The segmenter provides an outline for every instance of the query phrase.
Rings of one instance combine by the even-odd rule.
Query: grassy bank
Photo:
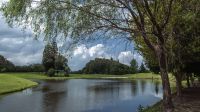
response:
[[[69,77],[62,77],[64,76],[56,77],[49,77],[41,73],[5,73],[8,75],[16,76],[21,78],[30,79],[36,79],[51,80],[51,79],[53,80],[57,80],[74,79],[153,79],[151,78],[160,80],[160,75],[149,73],[141,73],[135,74],[119,75],[115,75],[99,74],[70,74]]]
[[[12,92],[21,90],[34,86],[38,85],[36,84],[38,83],[29,80],[17,77],[12,75],[0,74],[0,94],[3,94]]]
[[[134,74],[120,75],[116,75],[98,74],[70,74],[70,76],[68,77],[49,77],[45,75],[42,73],[0,73],[0,94],[1,94],[18,91],[30,87],[37,85],[38,84],[34,82],[27,79],[32,79],[49,80],[58,80],[75,79],[121,79],[125,80],[138,79],[160,79],[160,77],[161,76],[150,73],[144,73]]]
[[[62,76],[52,77],[48,77],[48,76],[41,73],[5,73],[8,75],[14,76],[27,79],[35,79],[50,80],[59,80],[74,79],[96,79],[105,78],[109,78],[119,77],[121,76],[112,75],[97,74],[99,75],[92,74],[91,75],[89,74],[70,74],[69,77],[65,77],[61,75]]]
[[[141,112],[162,112],[162,101],[161,101],[159,102],[158,102],[152,106],[150,107],[148,107],[144,110]]]
[[[123,75],[131,79],[161,79],[161,78],[159,74],[147,73],[139,73],[135,74],[131,74]]]
[[[163,103],[162,105],[162,100],[159,102],[158,102],[155,104],[143,110],[142,112],[162,112],[162,107]],[[172,76],[168,77],[170,78],[170,83],[172,94],[174,94],[175,96],[176,92],[176,84],[175,80]],[[185,88],[187,87],[187,83],[184,79],[184,81],[182,81],[182,85],[184,89]]]

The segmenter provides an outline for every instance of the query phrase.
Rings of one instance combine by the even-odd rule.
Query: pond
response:
[[[163,93],[161,84],[155,81],[149,80],[119,81],[121,80],[98,80],[76,79],[69,79],[71,80],[59,81],[43,81],[39,80],[38,82],[40,83],[38,87],[27,89],[23,91],[10,94],[0,97],[0,112],[136,112],[139,105],[145,106],[149,106],[153,104],[162,99],[162,93]]]

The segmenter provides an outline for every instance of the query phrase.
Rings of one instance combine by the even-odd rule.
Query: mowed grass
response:
[[[78,79],[76,78],[84,79],[88,79],[86,78],[90,79],[95,78],[93,79],[100,78],[117,78],[121,79],[119,78],[125,79],[123,78],[134,79],[160,79],[160,75],[159,74],[147,73],[139,73],[135,74],[119,75],[115,75],[99,74],[70,74],[69,77],[65,77],[61,75],[62,76],[54,77],[47,77],[49,76],[42,74],[44,73],[6,73],[4,74],[11,75],[23,78],[30,79],[46,79],[44,80],[53,79]]]
[[[135,74],[128,74],[123,76],[127,76],[128,78],[135,79],[153,79],[151,78],[156,79],[161,79],[160,75],[159,74],[149,73],[139,73]]]
[[[122,77],[120,76],[112,75],[96,74],[70,74],[69,77],[65,77],[64,75],[60,75],[55,77],[49,77],[46,75],[42,73],[6,73],[6,75],[9,75],[18,77],[28,79],[34,79],[49,80],[59,80],[74,79],[92,79],[103,78],[118,77]]]
[[[38,83],[29,80],[18,77],[12,75],[0,74],[0,94],[3,94],[12,92],[21,90],[34,86],[38,85],[36,84]]]

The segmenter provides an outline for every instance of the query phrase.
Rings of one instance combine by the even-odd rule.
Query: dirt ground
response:
[[[187,88],[183,90],[183,95],[182,99],[174,98],[173,100],[175,108],[175,112],[200,112],[200,87],[195,87],[193,88]]]

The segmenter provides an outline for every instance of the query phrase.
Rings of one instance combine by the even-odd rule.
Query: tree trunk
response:
[[[181,72],[180,74],[179,72],[175,74],[176,81],[177,95],[179,97],[183,96],[182,95],[182,79]]]
[[[187,73],[186,75],[187,83],[187,87],[190,88],[190,84],[189,75],[191,74]]]
[[[164,112],[171,112],[173,111],[173,107],[172,98],[170,86],[168,74],[168,67],[167,67],[168,65],[166,56],[164,47],[163,46],[159,46],[157,47],[156,47],[155,51],[157,55],[157,58],[159,62],[160,72],[162,81],[163,91],[163,102]]]
[[[192,87],[194,87],[194,81],[193,74],[191,74],[189,75]]]

